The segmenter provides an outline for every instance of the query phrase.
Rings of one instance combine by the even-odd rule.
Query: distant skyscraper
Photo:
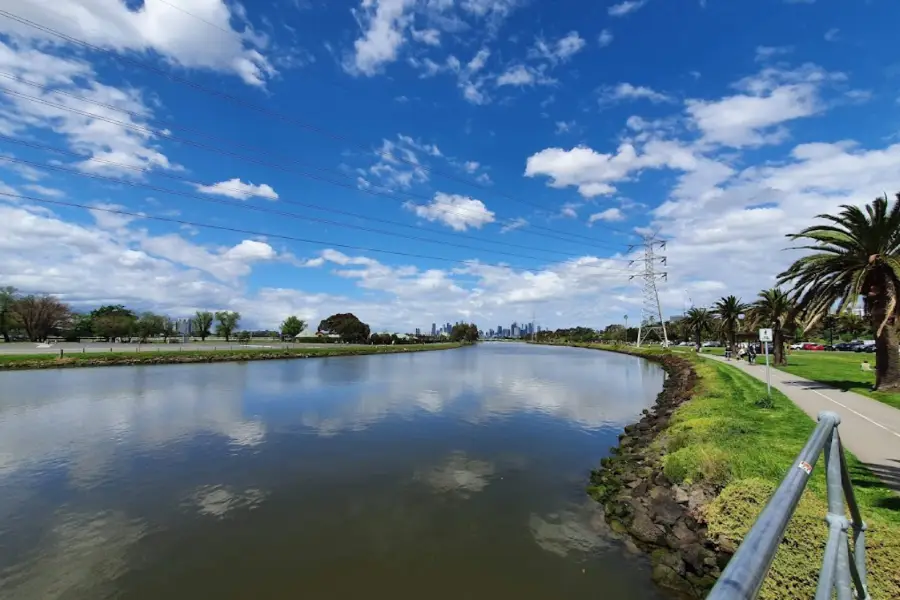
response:
[[[432,323],[431,330],[431,336],[434,337],[437,335],[437,328],[435,323]]]
[[[421,334],[421,332],[420,328],[416,328],[415,330],[415,334],[418,338]]]

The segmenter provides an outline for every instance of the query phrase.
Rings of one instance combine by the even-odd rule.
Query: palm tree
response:
[[[850,310],[860,296],[864,297],[866,312],[876,339],[876,390],[900,390],[900,353],[896,328],[896,319],[900,310],[898,295],[900,291],[900,193],[895,202],[891,206],[887,197],[877,198],[863,209],[856,206],[843,205],[838,215],[821,214],[816,217],[830,222],[809,227],[789,238],[809,240],[811,244],[800,248],[816,251],[799,259],[778,277],[781,283],[791,282],[795,289],[794,296],[799,307],[812,322],[824,316],[835,303],[839,314]]]
[[[708,309],[695,307],[688,310],[685,320],[687,326],[695,335],[696,346],[698,350],[701,346],[702,339],[702,335],[704,331],[708,332],[713,330],[715,323],[714,316]]]
[[[795,306],[789,295],[779,287],[760,291],[757,301],[750,307],[750,316],[754,326],[769,328],[773,329],[773,356],[774,364],[779,365],[787,364],[784,353],[784,330],[790,327],[794,319],[795,311]]]
[[[715,303],[713,312],[721,321],[728,343],[733,347],[736,342],[736,332],[741,315],[746,312],[749,306],[733,295],[722,298]]]

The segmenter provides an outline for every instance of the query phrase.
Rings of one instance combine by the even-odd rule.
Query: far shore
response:
[[[87,367],[180,364],[291,359],[402,353],[452,349],[462,347],[462,343],[438,343],[434,344],[375,345],[328,345],[321,347],[282,347],[269,349],[237,348],[203,350],[167,351],[75,352],[61,348],[62,353],[18,354],[0,354],[0,371]]]

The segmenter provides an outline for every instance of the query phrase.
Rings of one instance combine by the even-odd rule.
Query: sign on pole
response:
[[[768,344],[773,341],[773,330],[770,328],[759,329],[759,340],[763,343],[765,355],[766,371],[767,395],[771,399],[770,370],[768,348]]]

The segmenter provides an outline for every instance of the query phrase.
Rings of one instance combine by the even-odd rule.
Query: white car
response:
[[[802,350],[804,343],[800,342],[802,343],[796,343],[792,344],[789,346],[791,350]]]

